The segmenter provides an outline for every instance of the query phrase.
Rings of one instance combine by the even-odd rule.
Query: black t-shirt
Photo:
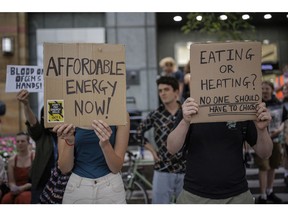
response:
[[[248,190],[248,184],[246,178],[246,172],[243,159],[243,138],[252,146],[256,144],[257,136],[257,132],[253,121],[247,121],[243,122],[229,122],[203,123],[191,124],[188,133],[187,131],[186,143],[188,152],[186,156],[187,164],[184,182],[184,189],[189,192],[199,196],[214,199],[223,199],[238,195]]]

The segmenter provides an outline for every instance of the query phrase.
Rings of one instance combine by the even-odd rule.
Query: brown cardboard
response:
[[[126,78],[125,49],[124,45],[114,44],[91,44],[85,43],[69,44],[57,43],[59,44],[45,43],[44,46],[44,109],[45,127],[52,127],[60,123],[71,123],[77,126],[91,126],[92,120],[96,119],[105,121],[110,125],[126,125]]]
[[[227,42],[225,43],[220,43],[192,44],[190,47],[190,66],[191,70],[190,93],[191,97],[194,98],[199,105],[199,113],[192,118],[192,123],[207,122],[220,122],[233,121],[256,120],[256,104],[261,102],[262,98],[261,81],[262,83],[261,64],[261,42]]]

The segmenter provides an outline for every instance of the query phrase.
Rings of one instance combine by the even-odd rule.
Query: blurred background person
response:
[[[10,192],[4,195],[1,202],[3,204],[31,204],[31,182],[30,184],[29,174],[33,159],[34,159],[34,154],[29,149],[29,140],[30,138],[28,134],[21,132],[16,135],[16,143],[17,153],[8,159],[8,177]]]
[[[179,93],[178,100],[182,102],[183,100],[182,96],[183,92],[184,82],[183,84],[184,76],[184,75],[182,71],[177,68],[176,61],[171,57],[166,57],[162,59],[161,59],[159,63],[159,65],[162,71],[160,75],[163,76],[171,76],[177,79],[179,83]]]
[[[284,176],[284,184],[285,182],[287,189],[288,187],[288,119],[286,119],[284,123],[284,138],[283,147],[284,153],[283,158]],[[285,83],[282,89],[284,98],[283,99],[283,105],[286,110],[288,110],[288,83]]]
[[[265,103],[267,108],[268,108],[272,118],[271,122],[269,124],[269,131],[271,138],[273,142],[273,149],[271,157],[268,159],[261,159],[256,155],[255,159],[255,163],[256,163],[259,169],[259,175],[260,191],[261,195],[259,197],[257,202],[260,204],[265,204],[269,202],[276,203],[282,203],[282,200],[278,197],[277,197],[273,191],[273,187],[275,176],[275,169],[278,169],[281,164],[282,160],[281,145],[281,133],[283,132],[284,124],[283,122],[287,119],[287,112],[284,108],[281,102],[276,97],[274,94],[274,84],[269,81],[262,81],[262,99]]]

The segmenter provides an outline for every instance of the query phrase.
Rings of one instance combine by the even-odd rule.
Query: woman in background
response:
[[[3,204],[31,204],[31,185],[29,177],[30,170],[34,157],[34,153],[29,150],[29,142],[30,138],[28,134],[20,132],[16,136],[16,143],[17,153],[8,160],[8,178],[9,182],[10,192],[4,195],[1,202]]]

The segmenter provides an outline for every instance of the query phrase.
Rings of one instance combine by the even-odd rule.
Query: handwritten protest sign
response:
[[[52,127],[60,123],[71,123],[77,126],[91,126],[93,119],[103,120],[110,125],[126,125],[126,78],[125,49],[124,45],[98,44],[60,44],[46,43],[44,47],[44,109],[45,127]]]
[[[192,122],[212,122],[235,121],[252,120],[256,119],[256,106],[262,99],[261,84],[262,80],[261,69],[261,43],[257,42],[229,42],[225,43],[192,44],[190,47],[190,65],[191,71],[190,94],[199,104],[199,113],[193,117]]]
[[[8,92],[18,92],[22,89],[26,89],[30,92],[43,92],[43,68],[39,66],[28,66],[12,65],[8,65],[6,71],[6,84],[5,91]]]

